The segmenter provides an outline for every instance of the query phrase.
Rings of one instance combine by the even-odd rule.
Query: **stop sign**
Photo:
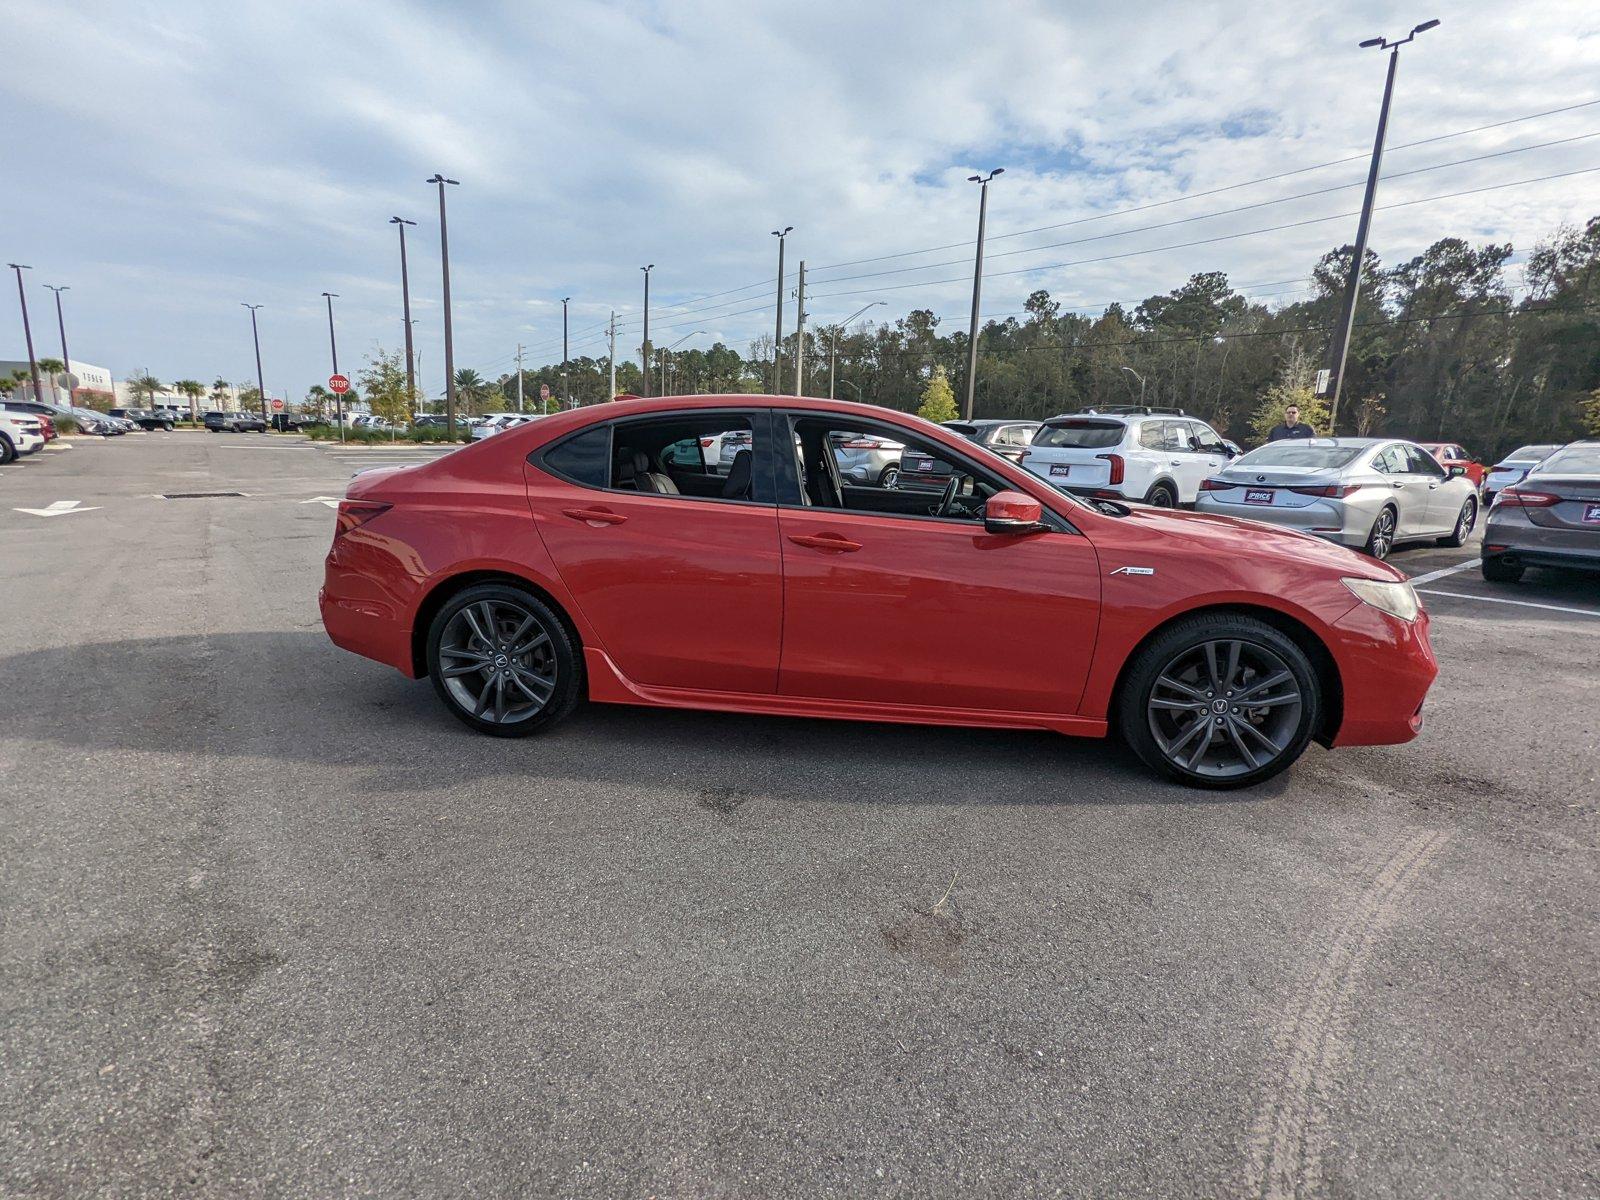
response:
[[[347,393],[350,389],[350,383],[349,379],[341,374],[334,374],[329,377],[328,383],[330,388],[335,394],[340,395]]]
[[[284,407],[284,400],[274,398],[271,402],[271,408],[275,411],[282,411]]]

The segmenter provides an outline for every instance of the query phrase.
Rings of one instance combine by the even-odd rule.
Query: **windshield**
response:
[[[1046,422],[1036,433],[1032,444],[1034,448],[1098,449],[1116,446],[1121,442],[1125,427],[1122,422],[1069,419]]]
[[[1535,473],[1540,475],[1555,474],[1600,474],[1600,443],[1569,445],[1541,462]]]
[[[1303,440],[1286,440],[1261,447],[1237,459],[1232,465],[1241,469],[1266,466],[1314,469],[1343,467],[1368,447],[1315,442]]]
[[[1509,462],[1516,461],[1539,461],[1549,456],[1561,447],[1554,445],[1528,445],[1520,448],[1508,455],[1503,461]]]

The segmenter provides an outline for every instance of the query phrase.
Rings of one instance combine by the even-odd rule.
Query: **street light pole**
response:
[[[336,377],[339,373],[332,302],[332,298],[337,298],[337,294],[326,292],[321,294],[326,298],[327,304],[332,372]],[[336,416],[338,422],[341,442],[345,441],[345,432],[343,416],[342,393],[335,392]]]
[[[63,371],[69,378],[68,389],[69,406],[72,399],[72,386],[70,382],[71,370],[71,362],[67,346],[61,297],[60,293],[66,290],[70,290],[70,285],[43,285],[55,293],[55,302],[58,318],[58,328],[62,351]]]
[[[1392,42],[1383,37],[1367,39],[1359,44],[1361,48],[1381,47],[1390,51],[1385,87],[1354,248],[1347,278],[1341,313],[1330,349],[1328,395],[1330,403],[1330,436],[1335,434],[1344,372],[1359,293],[1360,281],[1380,172],[1398,58],[1399,48],[1413,40],[1420,33],[1438,26],[1441,21],[1434,19],[1415,26],[1406,38]]]
[[[650,371],[648,359],[649,351],[649,302],[650,274],[655,264],[650,264],[640,268],[644,275],[644,304],[643,337],[641,345],[641,358],[643,394],[647,397],[651,394],[650,385]]]
[[[255,357],[258,379],[258,395],[264,424],[268,423],[267,400],[265,393],[259,342],[259,336],[256,312],[263,305],[241,302],[242,306],[250,310]]]
[[[1133,375],[1140,382],[1140,406],[1144,408],[1145,402],[1145,394],[1146,380],[1142,375],[1130,367],[1122,366],[1120,369]]]
[[[455,390],[453,360],[453,342],[445,192],[446,185],[459,185],[459,181],[446,178],[439,172],[426,182],[437,184],[438,189],[443,290],[444,344],[446,383],[446,420],[447,440],[453,444],[455,438]]]
[[[568,330],[568,308],[570,297],[564,297],[562,301],[563,309],[563,395],[564,407],[569,409],[573,407],[571,399],[570,386],[568,381],[569,361]]]
[[[835,395],[835,376],[837,336],[840,328],[847,328],[850,322],[873,307],[886,305],[886,301],[874,301],[864,306],[848,317],[833,328],[830,339],[829,398],[833,399]]]
[[[773,373],[773,395],[782,394],[782,338],[783,300],[785,271],[784,262],[786,236],[794,227],[788,225],[781,230],[772,230],[772,235],[778,238],[779,243],[776,303],[776,324]]]
[[[389,221],[398,227],[400,239],[400,254],[401,260],[407,384],[408,402],[412,411],[416,412],[415,363],[413,344],[413,324],[411,316],[405,227],[409,225],[413,226],[417,223],[394,215]],[[343,440],[343,429],[341,424],[341,440]]]
[[[6,264],[16,272],[17,283],[24,328],[26,345],[33,387],[33,398],[35,403],[43,403],[39,371],[31,338],[31,331],[21,271],[32,269],[30,266],[13,263]]]
[[[974,405],[979,333],[979,317],[986,222],[987,191],[989,184],[995,177],[1004,172],[1004,168],[994,168],[987,176],[974,174],[968,181],[980,182],[980,209],[976,250],[970,327],[967,377],[965,383],[964,417],[972,420]]]
[[[804,395],[804,336],[806,316],[805,301],[806,261],[801,260],[798,269],[796,316],[796,356],[795,371],[797,395]]]

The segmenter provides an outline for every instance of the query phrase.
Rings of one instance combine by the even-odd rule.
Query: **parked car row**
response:
[[[82,432],[108,437],[138,431],[139,425],[129,418],[82,407],[52,404],[23,400],[0,400],[0,411],[28,414],[47,419],[52,423],[64,419],[72,420]]]

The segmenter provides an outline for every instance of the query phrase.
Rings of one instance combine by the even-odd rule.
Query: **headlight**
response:
[[[1408,582],[1384,581],[1348,577],[1340,580],[1360,601],[1406,622],[1414,621],[1420,612],[1420,605],[1412,585]]]

